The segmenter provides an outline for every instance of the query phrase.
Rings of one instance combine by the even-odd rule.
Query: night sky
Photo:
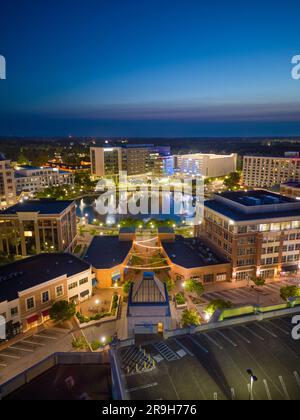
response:
[[[300,52],[300,2],[295,0],[276,1],[258,0],[247,1],[151,0],[2,0],[0,7],[0,52],[7,60],[7,80],[0,80],[0,135],[49,136],[63,135],[118,136],[269,136],[300,135],[300,81],[291,79],[292,57]]]

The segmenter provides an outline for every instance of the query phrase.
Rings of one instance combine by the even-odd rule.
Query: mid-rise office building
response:
[[[219,177],[224,176],[232,172],[236,171],[237,165],[237,154],[225,155],[205,154],[197,153],[199,154],[178,155],[174,157],[174,166],[175,172],[184,175],[191,175],[209,177]]]
[[[300,158],[296,157],[273,157],[251,156],[245,156],[243,162],[243,182],[245,186],[252,188],[271,188],[275,186],[289,182],[300,182]]]
[[[122,149],[122,170],[127,172],[128,176],[147,174],[151,172],[152,167],[151,163],[152,163],[150,155],[153,147],[152,145],[125,145]]]
[[[119,147],[93,147],[90,149],[91,167],[91,171],[92,175],[98,177],[111,176],[118,175],[121,170],[122,172],[122,149]]]
[[[249,280],[256,276],[261,276],[265,278],[273,278],[283,273],[292,272],[297,272],[299,268],[300,236],[300,201],[263,190],[250,191],[228,192],[220,194],[215,194],[214,198],[205,202],[204,221],[198,231],[198,236],[203,237],[218,251],[222,253],[232,264],[232,281]]]
[[[158,177],[171,176],[175,175],[174,174],[174,157],[172,156],[159,156],[154,160],[153,165],[152,174]]]
[[[90,149],[91,157],[91,172],[93,176],[100,177],[118,175],[120,171],[127,172],[128,176],[140,175],[153,173],[157,165],[157,161],[162,158],[166,158],[170,156],[170,147],[164,146],[156,147],[150,144],[132,145],[127,144],[120,147],[93,147]]]
[[[280,192],[281,194],[289,197],[294,198],[299,200],[300,198],[300,183],[296,182],[288,182],[290,183],[282,184],[280,187]]]
[[[72,301],[76,304],[85,300],[92,296],[92,288],[93,276],[90,265],[70,254],[65,253],[61,254],[43,254],[18,261],[0,268],[0,314],[6,321],[6,326],[7,338],[10,338],[22,331],[26,331],[41,324],[49,319],[49,310],[56,301],[63,300]]]
[[[11,165],[10,160],[7,160],[3,154],[0,154],[0,209],[6,208],[16,203],[16,191],[14,179],[14,171]]]
[[[73,173],[59,170],[55,168],[43,167],[25,166],[15,168],[15,176],[16,190],[18,195],[24,192],[36,193],[44,189],[49,187],[66,186],[70,186],[74,185],[75,176]]]
[[[76,243],[76,209],[75,202],[66,201],[39,200],[41,201],[26,201],[23,203],[19,203],[5,210],[0,211],[0,251],[7,255],[27,256],[41,253],[42,252],[72,252]]]

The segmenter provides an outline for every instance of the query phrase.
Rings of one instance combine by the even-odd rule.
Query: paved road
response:
[[[153,372],[127,377],[127,385],[131,399],[150,400],[177,400],[248,400],[250,395],[248,387],[249,380],[247,369],[251,368],[258,378],[254,388],[253,399],[258,400],[300,400],[300,341],[293,340],[291,336],[291,317],[284,317],[271,320],[216,330],[205,334],[201,333],[191,336],[184,336],[166,341],[166,345],[173,351],[181,355],[178,360],[168,362],[166,356]],[[158,353],[154,345],[144,347],[155,357]]]

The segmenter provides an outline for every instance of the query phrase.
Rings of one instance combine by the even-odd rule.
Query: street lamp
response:
[[[254,383],[258,381],[258,378],[256,377],[251,369],[249,369],[248,368],[247,373],[250,377],[249,395],[249,400],[253,400],[254,399],[253,394],[253,389]]]

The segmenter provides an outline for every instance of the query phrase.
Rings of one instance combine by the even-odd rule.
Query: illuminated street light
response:
[[[258,381],[258,378],[256,377],[251,369],[248,369],[247,372],[250,377],[249,394],[249,400],[254,400],[253,391],[253,389],[254,383]]]
[[[210,314],[209,313],[205,313],[205,320],[208,322],[211,318]]]

